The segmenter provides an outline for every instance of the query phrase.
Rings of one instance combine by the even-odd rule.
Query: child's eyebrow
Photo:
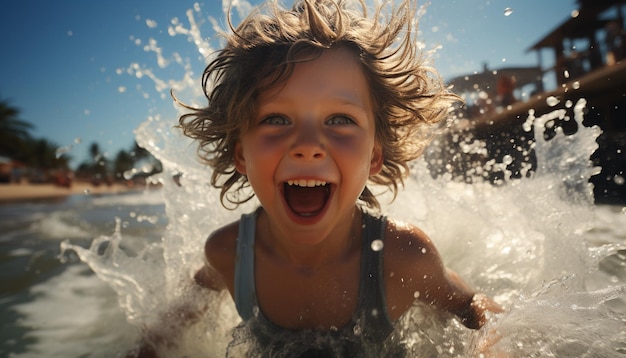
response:
[[[365,102],[358,97],[360,96],[354,95],[355,96],[351,95],[347,96],[339,96],[335,97],[333,102],[337,103],[339,105],[344,105],[349,106],[356,107],[361,110],[366,112],[370,109],[369,100],[364,103]]]
[[[353,107],[366,113],[371,110],[371,105],[369,99],[362,100],[359,95],[354,93],[341,91],[343,92],[334,93],[324,97],[321,102],[328,105],[345,106]],[[264,98],[261,96],[259,103],[261,106],[266,105],[288,105],[296,101],[287,93]]]

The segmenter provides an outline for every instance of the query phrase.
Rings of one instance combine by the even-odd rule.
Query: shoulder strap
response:
[[[390,319],[387,311],[384,284],[384,277],[383,260],[384,246],[374,245],[383,247],[377,251],[371,247],[374,240],[380,240],[384,245],[384,241],[386,226],[386,216],[375,217],[363,211],[363,220],[364,228],[362,238],[362,261],[360,299],[360,315],[364,325],[364,333],[377,341],[383,341],[393,330],[393,325]]]
[[[254,315],[254,308],[257,304],[256,293],[254,278],[254,248],[256,212],[242,215],[239,224],[239,230],[237,240],[237,252],[235,265],[234,292],[234,299],[237,310],[241,318],[245,321],[251,319]]]

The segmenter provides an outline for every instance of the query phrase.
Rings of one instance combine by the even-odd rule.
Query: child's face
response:
[[[307,231],[321,229],[329,229],[353,213],[354,206],[369,176],[379,172],[382,165],[382,154],[379,146],[375,145],[375,126],[368,84],[353,54],[344,49],[324,50],[320,58],[296,65],[293,73],[287,82],[260,94],[253,124],[236,145],[236,167],[239,172],[246,175],[255,193],[272,221],[287,230]]]

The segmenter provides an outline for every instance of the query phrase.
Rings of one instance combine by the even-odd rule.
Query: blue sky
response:
[[[201,74],[205,65],[204,57],[186,34],[170,35],[167,29],[177,23],[184,29],[191,28],[187,10],[192,9],[193,19],[198,23],[202,39],[211,41],[212,49],[218,46],[210,16],[219,24],[225,24],[221,0],[192,1],[72,0],[33,0],[29,1],[4,1],[0,7],[0,46],[2,50],[0,72],[0,97],[21,110],[21,118],[35,125],[34,136],[47,138],[62,147],[72,145],[73,167],[86,158],[89,144],[97,141],[111,159],[120,148],[130,148],[134,138],[133,130],[149,117],[156,115],[175,124],[177,115],[169,95],[169,89],[182,82],[185,73],[191,73],[199,88]],[[567,18],[576,7],[575,0],[432,0],[420,22],[421,38],[428,49],[438,48],[435,55],[435,66],[447,80],[458,75],[481,70],[484,62],[491,68],[537,64],[537,55],[525,50]],[[166,88],[157,88],[150,74],[163,81]],[[157,44],[148,50],[151,38]],[[505,16],[506,8],[512,9],[512,14]],[[166,62],[159,67],[159,56]],[[546,62],[552,55],[544,54]],[[138,79],[137,72],[144,75]]]

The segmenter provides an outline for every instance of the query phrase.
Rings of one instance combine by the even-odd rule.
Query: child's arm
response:
[[[460,309],[452,310],[450,311],[458,316],[463,324],[469,328],[476,329],[480,328],[485,324],[487,319],[486,317],[487,313],[500,313],[504,311],[499,305],[487,296],[481,293],[474,293],[469,304],[464,302],[460,302]],[[453,281],[455,286],[459,287],[464,286],[464,290],[468,292],[473,292],[462,280],[456,273],[448,269],[447,270],[447,275],[449,280]]]
[[[180,299],[158,316],[154,323],[143,328],[142,336],[139,346],[132,352],[127,353],[127,357],[140,357],[145,358],[158,357],[158,352],[174,347],[179,340],[183,328],[192,326],[201,320],[208,308],[209,295],[211,291],[221,291],[229,286],[225,284],[226,277],[231,277],[230,266],[234,271],[235,240],[237,232],[233,229],[237,226],[231,224],[213,233],[206,242],[204,252],[207,261],[195,274],[193,280],[190,280],[186,294],[182,295]]]
[[[142,327],[141,339],[137,347],[132,351],[127,354],[127,357],[135,357],[144,358],[159,357],[159,352],[168,351],[176,347],[182,336],[181,335],[185,328],[190,327],[199,322],[207,311],[208,307],[208,295],[213,291],[220,291],[222,287],[209,266],[205,265],[194,274],[194,279],[190,281],[185,289],[185,293],[174,302],[167,309],[160,313],[153,322]]]
[[[500,306],[484,295],[475,293],[458,275],[444,266],[440,256],[431,240],[420,230],[414,226],[401,224],[390,221],[387,228],[385,250],[385,272],[387,272],[386,283],[389,305],[392,309],[391,316],[395,319],[411,307],[416,298],[425,303],[456,315],[466,327],[474,329],[480,328],[486,321],[487,312],[497,313],[502,312]],[[395,306],[397,311],[392,311]]]

